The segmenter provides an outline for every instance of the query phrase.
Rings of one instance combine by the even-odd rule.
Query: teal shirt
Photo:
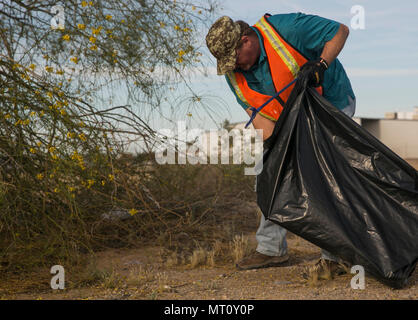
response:
[[[301,13],[293,13],[289,14],[279,14],[271,16],[267,19],[279,32],[282,37],[309,60],[314,60],[319,58],[325,44],[333,38],[339,29],[340,23],[314,15],[308,15]],[[324,73],[323,88],[323,96],[339,109],[345,108],[349,103],[348,96],[355,99],[351,84],[343,67],[339,60],[335,59]],[[251,89],[260,93],[272,96],[276,93],[269,69],[267,58],[262,39],[257,29],[253,28],[257,33],[260,43],[261,53],[258,62],[247,71],[239,69],[233,70],[242,73],[245,77]],[[225,76],[228,84],[235,95],[238,102],[245,110],[249,107],[240,100],[232,86],[227,76]],[[278,91],[283,88],[277,88]]]

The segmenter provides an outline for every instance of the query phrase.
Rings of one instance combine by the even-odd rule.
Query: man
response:
[[[348,26],[317,16],[300,13],[291,14],[265,15],[252,27],[242,21],[235,21],[225,16],[218,19],[211,27],[206,37],[207,46],[217,60],[217,74],[225,76],[227,82],[238,102],[251,117],[251,107],[256,108],[260,106],[295,78],[307,77],[309,84],[315,88],[336,107],[349,116],[353,117],[355,110],[355,96],[348,78],[341,63],[336,58],[342,49],[349,34]],[[256,252],[237,263],[237,267],[242,270],[285,265],[289,258],[286,240],[286,230],[278,225],[266,219],[262,216],[256,235],[258,244]],[[277,120],[293,87],[291,86],[265,107],[257,114],[252,123],[256,129],[263,129],[263,141],[271,136]],[[320,278],[330,272],[334,274],[342,273],[347,269],[342,267],[342,261],[322,249],[322,256],[313,269]]]

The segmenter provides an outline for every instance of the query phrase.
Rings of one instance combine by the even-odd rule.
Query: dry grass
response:
[[[249,241],[247,237],[243,235],[236,235],[230,245],[232,258],[233,258],[234,263],[236,263],[246,256],[250,254],[252,250],[252,248],[249,243]]]
[[[156,275],[151,269],[142,267],[143,266],[139,266],[131,269],[125,281],[128,286],[132,286],[141,287],[145,286],[146,284],[155,280],[156,279]]]
[[[112,270],[112,271],[108,273],[104,273],[101,283],[102,281],[101,286],[106,289],[112,289],[119,288],[124,282],[124,278],[113,269]]]
[[[210,267],[214,267],[216,264],[216,257],[220,255],[222,251],[222,243],[218,240],[216,240],[211,251],[208,252],[208,256],[207,263]]]
[[[208,254],[208,253],[209,252],[202,248],[198,248],[194,250],[190,258],[190,266],[191,268],[195,268],[206,263]]]
[[[221,254],[222,250],[222,242],[218,240],[216,240],[213,245],[211,249],[209,250],[199,246],[197,249],[195,249],[189,259],[190,261],[190,266],[191,268],[195,268],[199,266],[205,266],[214,267],[216,264],[216,258]]]

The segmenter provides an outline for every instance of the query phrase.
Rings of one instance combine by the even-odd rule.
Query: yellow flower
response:
[[[63,70],[57,70],[56,73],[57,74],[61,75],[65,73],[64,72]]]
[[[50,153],[52,153],[56,151],[56,148],[54,147],[49,147],[49,149],[48,149]]]
[[[49,91],[48,90],[47,95],[50,99],[51,98],[53,97],[53,93]]]
[[[78,58],[76,57],[71,57],[70,60],[76,64],[78,63]]]
[[[86,26],[83,24],[79,24],[77,25],[78,29],[83,30],[84,30]]]
[[[129,212],[130,215],[132,216],[138,213],[138,211],[136,209],[132,208]]]
[[[77,136],[81,139],[79,140],[86,141],[86,137],[85,137],[84,133],[82,133]]]
[[[36,68],[36,65],[32,63],[33,64],[30,64],[29,68],[33,70]]]
[[[180,57],[180,58],[175,59],[177,60],[177,62],[182,63],[184,61],[183,58]]]
[[[10,114],[6,114],[5,117],[5,119],[8,119],[12,116]]]
[[[125,23],[125,20],[123,19],[122,18],[121,23]]]
[[[179,30],[180,28],[177,24],[174,28],[175,30]]]
[[[114,175],[110,174],[108,176],[110,181],[113,181],[114,179]]]
[[[60,110],[61,115],[64,115],[62,116],[66,115],[66,111],[63,109]]]
[[[38,180],[42,180],[44,176],[43,175],[42,173],[38,173],[40,174],[36,174],[38,175],[36,176]]]
[[[75,160],[82,161],[82,156],[77,153],[79,152],[75,151],[74,151],[72,156],[71,157],[72,160]]]
[[[30,148],[30,152],[34,154],[36,153],[36,150],[34,148]]]
[[[67,34],[66,34],[62,36],[62,39],[66,41],[69,41],[70,40],[70,36]]]
[[[90,50],[94,50],[93,51],[97,50],[97,46],[95,45],[94,45],[90,47]]]
[[[76,133],[70,132],[68,132],[67,135],[68,138],[74,138],[75,134]]]
[[[106,20],[111,20],[112,18],[112,16],[111,15],[107,15],[105,16]]]
[[[49,66],[46,66],[45,69],[47,72],[52,72],[53,71],[53,67]]]
[[[81,5],[83,6],[81,7],[86,7],[87,6],[87,2],[86,1],[82,1]]]
[[[95,43],[97,39],[95,37],[91,36],[89,39],[90,42],[94,44]]]
[[[89,1],[89,5],[92,6],[93,6],[93,2],[91,1]]]
[[[58,188],[54,188],[53,192],[56,193],[58,193],[59,189]]]
[[[36,114],[35,110],[34,112],[33,110],[30,114],[30,116],[35,116]]]
[[[72,192],[76,189],[75,188],[70,186],[69,188],[68,186],[68,191],[71,192]]]
[[[38,142],[37,145],[39,147],[43,144],[40,142]]]
[[[105,185],[105,181],[103,180],[101,182],[103,187]]]
[[[88,179],[87,183],[88,181],[88,185],[87,188],[90,188],[93,184],[94,186],[95,181],[92,179]]]
[[[97,27],[99,28],[92,28],[92,34],[94,35],[98,35],[100,32],[102,28],[102,26]]]
[[[39,115],[41,118],[44,114],[44,111],[41,111]]]
[[[178,52],[178,55],[181,57],[186,53],[182,50]]]

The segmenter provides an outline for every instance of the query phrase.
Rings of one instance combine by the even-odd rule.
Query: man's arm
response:
[[[307,84],[314,87],[317,87],[321,85],[324,79],[324,72],[328,69],[329,65],[333,62],[343,48],[349,33],[348,27],[342,24],[338,24],[338,29],[334,36],[328,41],[324,45],[319,59],[310,60],[303,65],[299,71],[298,78],[303,78],[308,80]]]
[[[275,126],[275,122],[262,116],[259,114],[257,114],[252,123],[255,129],[262,129],[263,131],[263,141],[270,137],[273,132]],[[252,112],[249,108],[245,110],[249,115],[251,118]]]
[[[349,29],[346,25],[342,24],[340,24],[340,26],[337,32],[333,38],[330,41],[326,42],[322,52],[320,56],[322,58],[330,65],[335,59],[341,51],[344,46],[344,45],[349,34]]]

